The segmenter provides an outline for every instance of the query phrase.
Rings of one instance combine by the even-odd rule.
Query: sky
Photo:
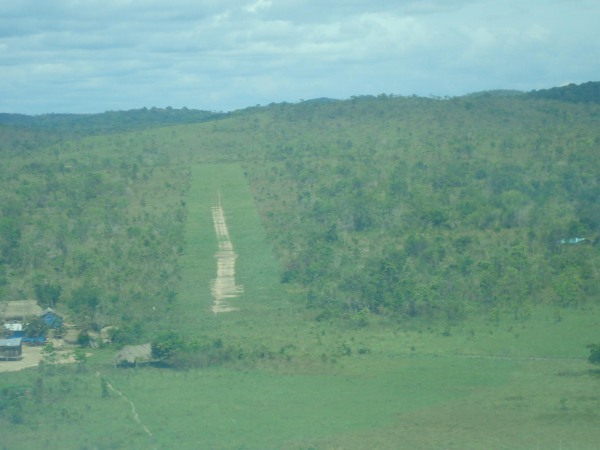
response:
[[[93,113],[149,107],[184,107],[213,111],[228,111],[253,106],[323,97],[343,99],[358,95],[388,94],[449,97],[491,89],[533,90],[600,80],[600,0],[183,0],[14,0],[0,2],[0,112],[32,114],[57,113]]]

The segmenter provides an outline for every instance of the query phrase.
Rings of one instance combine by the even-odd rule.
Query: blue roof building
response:
[[[59,315],[51,308],[48,308],[42,312],[40,316],[44,321],[49,328],[59,328],[63,323],[63,318]]]

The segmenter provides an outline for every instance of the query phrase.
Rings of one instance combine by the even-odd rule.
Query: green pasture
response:
[[[455,361],[445,365],[446,376],[441,379],[433,368],[438,364],[430,358],[418,358],[413,360],[379,361],[369,370],[332,372],[328,374],[285,374],[262,370],[237,371],[219,368],[171,374],[168,378],[152,369],[133,375],[118,373],[111,379],[138,405],[145,405],[140,411],[140,417],[152,432],[159,448],[303,448],[310,440],[333,439],[340,434],[393,427],[399,414],[445,404],[474,393],[481,389],[493,387],[503,382],[509,374],[511,364],[493,362]],[[484,378],[480,377],[482,364],[495,375]],[[156,385],[162,380],[160,391],[148,388]],[[365,361],[364,370],[371,364]]]
[[[260,367],[214,367],[201,370],[179,371],[151,368],[118,370],[104,364],[92,364],[81,374],[71,365],[43,373],[36,369],[2,375],[2,389],[16,385],[31,386],[29,414],[13,425],[11,432],[2,431],[2,448],[17,449],[53,448],[72,449],[90,448],[249,449],[353,448],[366,449],[494,448],[597,449],[600,397],[596,390],[600,379],[584,359],[531,359],[415,354],[388,356],[375,353],[361,355],[354,352],[335,361],[315,362],[305,368],[298,362]],[[129,400],[112,391],[104,398],[98,373]],[[44,379],[44,401],[38,404],[35,389],[37,379]],[[422,335],[423,342],[433,345],[438,338],[433,335]],[[134,421],[130,400],[134,404],[141,423]],[[451,344],[459,338],[445,337]],[[418,332],[409,332],[418,341]]]

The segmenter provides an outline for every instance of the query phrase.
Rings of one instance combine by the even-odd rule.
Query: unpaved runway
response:
[[[211,284],[211,291],[214,298],[212,309],[213,313],[229,312],[238,309],[232,307],[227,303],[227,299],[235,298],[242,294],[244,290],[243,285],[237,285],[235,281],[235,263],[238,255],[233,250],[233,246],[230,239],[219,194],[218,206],[212,207],[212,213],[214,226],[217,237],[219,249],[215,255],[217,262],[217,275]]]

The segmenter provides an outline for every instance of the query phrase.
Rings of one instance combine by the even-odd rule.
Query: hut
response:
[[[39,315],[48,327],[54,329],[59,328],[63,323],[63,318],[58,314],[51,308],[48,308]]]
[[[22,322],[29,318],[41,315],[43,311],[38,305],[35,300],[18,300],[14,301],[0,302],[0,318],[7,322],[14,321],[18,321]]]
[[[11,339],[0,339],[0,360],[10,360],[15,361],[21,359],[22,355],[22,338],[13,338]]]
[[[118,352],[114,359],[115,367],[134,367],[140,364],[147,364],[152,362],[152,352],[151,343],[139,345],[131,345],[125,346],[122,350]]]
[[[24,337],[25,333],[22,323],[7,323],[3,325],[4,333],[4,335],[8,338],[15,338]]]

